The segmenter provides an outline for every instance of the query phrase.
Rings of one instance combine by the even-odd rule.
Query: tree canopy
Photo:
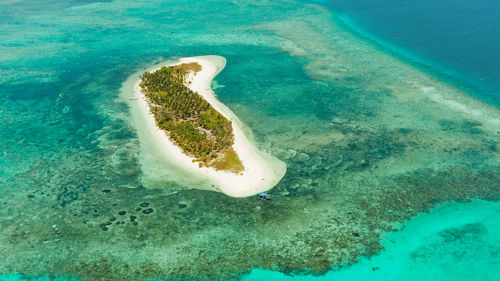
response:
[[[226,118],[218,112],[200,95],[193,91],[186,85],[190,73],[196,74],[202,68],[197,62],[175,66],[163,67],[153,72],[145,72],[142,76],[141,87],[149,102],[151,111],[154,115],[157,126],[166,131],[172,140],[188,155],[199,161],[200,165],[211,166],[219,170],[227,170],[238,173],[244,170],[242,163],[233,149],[234,137],[231,121]]]

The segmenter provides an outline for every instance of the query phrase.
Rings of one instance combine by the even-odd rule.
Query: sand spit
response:
[[[132,107],[139,110],[131,110],[136,127],[143,127],[138,134],[141,142],[145,142],[155,147],[155,151],[160,154],[154,157],[164,157],[189,174],[204,179],[214,185],[221,191],[229,196],[238,197],[250,196],[270,189],[278,183],[286,172],[286,164],[274,157],[259,150],[255,145],[243,132],[244,125],[231,110],[217,99],[211,88],[212,79],[227,65],[225,58],[218,56],[184,57],[173,63],[161,64],[161,66],[168,66],[186,63],[197,62],[202,66],[202,70],[195,75],[190,75],[190,83],[188,87],[202,96],[219,112],[231,121],[235,138],[233,148],[240,158],[246,170],[239,174],[223,171],[218,171],[210,167],[199,167],[198,162],[193,162],[193,158],[183,153],[181,149],[171,141],[164,131],[157,127],[147,101],[139,86],[140,80],[134,84],[134,96],[128,100]]]

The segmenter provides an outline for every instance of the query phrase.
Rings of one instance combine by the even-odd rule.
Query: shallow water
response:
[[[223,279],[240,276],[256,268],[288,272],[324,272],[356,261],[379,252],[381,239],[399,223],[450,199],[464,201],[474,198],[496,201],[500,198],[498,155],[498,132],[500,116],[498,110],[386,53],[381,48],[350,33],[326,7],[299,2],[251,1],[221,1],[178,3],[174,1],[119,1],[90,3],[86,1],[47,4],[43,9],[29,2],[2,5],[8,16],[1,19],[0,46],[0,113],[2,121],[0,133],[0,192],[2,196],[0,212],[0,274],[20,273],[29,276],[63,276],[91,280],[166,278]],[[268,202],[247,198],[231,198],[216,192],[201,190],[189,180],[182,184],[169,178],[145,182],[144,168],[137,159],[143,156],[129,110],[120,95],[120,89],[130,75],[169,58],[214,54],[227,57],[227,66],[214,83],[218,97],[252,130],[259,147],[287,163],[287,174],[271,192],[275,200]]]
[[[303,275],[289,276],[279,273],[261,270],[255,270],[241,280],[247,281],[258,280],[308,280],[312,281],[331,280],[341,281],[352,280],[437,280],[495,280],[500,273],[500,259],[498,255],[500,238],[497,234],[500,230],[500,224],[497,218],[500,214],[500,204],[481,201],[475,201],[471,203],[449,203],[433,209],[431,213],[421,214],[406,223],[399,226],[396,232],[389,233],[382,243],[386,248],[380,254],[369,259],[363,258],[355,265],[331,272],[321,276],[313,276]],[[481,261],[476,260],[481,256]]]
[[[256,269],[241,279],[242,281],[265,280],[307,280],[311,281],[332,280],[342,281],[349,280],[460,280],[494,280],[500,273],[499,263],[500,259],[498,255],[500,239],[497,234],[500,230],[500,224],[497,219],[500,214],[500,204],[483,201],[476,201],[469,203],[448,203],[433,209],[431,213],[421,214],[406,223],[399,225],[395,231],[388,234],[382,242],[385,248],[379,255],[374,256],[369,259],[363,258],[355,265],[348,267],[319,276],[305,275],[288,275],[267,270]],[[7,281],[28,280],[19,275],[0,276],[0,280]],[[47,277],[39,277],[31,280],[43,281],[51,279]],[[69,280],[60,277],[53,280]],[[482,262],[476,260],[481,256]]]

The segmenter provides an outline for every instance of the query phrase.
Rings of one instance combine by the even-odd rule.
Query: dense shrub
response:
[[[208,165],[212,162],[217,164],[216,169],[226,169],[235,172],[243,170],[241,162],[233,150],[234,137],[231,122],[214,109],[204,98],[187,87],[187,78],[190,71],[197,72],[201,70],[201,66],[195,63],[177,66],[163,67],[154,72],[145,72],[142,76],[142,81],[140,85],[150,104],[151,111],[154,115],[157,125],[168,132],[170,138],[180,146],[185,153]],[[232,161],[223,161],[219,159],[225,155],[232,155]],[[231,167],[221,167],[220,163],[231,163]]]

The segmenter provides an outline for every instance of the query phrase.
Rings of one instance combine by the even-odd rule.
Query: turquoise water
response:
[[[211,279],[247,278],[284,275],[259,270],[317,275],[335,269],[323,277],[366,273],[366,268],[380,266],[373,274],[385,271],[392,252],[415,256],[407,261],[423,267],[439,257],[426,246],[437,245],[453,255],[456,242],[443,242],[448,232],[462,232],[474,251],[460,258],[464,263],[488,253],[482,264],[494,269],[477,271],[485,281],[495,269],[496,257],[475,244],[493,244],[495,224],[481,218],[497,218],[500,195],[498,156],[499,109],[475,98],[473,94],[422,71],[403,59],[393,57],[383,48],[352,33],[328,7],[299,1],[278,2],[274,1],[119,1],[52,1],[41,5],[36,1],[3,1],[0,5],[0,116],[2,121],[0,133],[0,273],[15,278],[45,276],[86,280]],[[271,192],[275,200],[265,202],[251,198],[232,198],[204,189],[190,181],[167,176],[153,182],[144,179],[149,170],[140,162],[145,156],[126,102],[131,93],[124,84],[130,76],[157,63],[177,57],[213,54],[227,57],[227,66],[214,82],[218,97],[252,130],[257,146],[287,163],[287,174]],[[466,202],[472,199],[483,199],[470,204],[436,207],[452,217],[478,209],[477,217],[456,221],[440,228],[427,229],[422,222],[434,220],[436,211],[411,219],[407,227],[431,237],[411,249],[383,239],[403,239],[406,231],[390,232],[402,223],[449,200]],[[363,258],[373,256],[373,266]]]
[[[499,250],[500,238],[497,234],[500,230],[500,223],[498,219],[500,212],[500,204],[482,201],[476,201],[469,203],[449,203],[433,209],[431,213],[421,214],[404,224],[398,225],[398,231],[388,234],[382,243],[386,250],[370,259],[362,258],[358,264],[335,271],[330,272],[322,276],[298,275],[293,276],[271,271],[257,269],[240,279],[244,281],[261,280],[336,280],[340,281],[349,280],[460,280],[495,280],[500,274],[500,261]],[[21,276],[14,275],[7,277],[0,277],[4,281],[27,280]],[[47,277],[40,277],[32,280],[42,281],[51,280]],[[68,280],[61,277],[52,280]],[[482,261],[478,262],[478,256]]]
[[[452,280],[496,280],[500,273],[499,239],[500,224],[497,218],[500,214],[500,205],[495,203],[477,201],[468,204],[450,203],[433,209],[431,213],[421,214],[399,227],[397,232],[389,233],[382,243],[386,250],[370,259],[362,258],[358,264],[319,276],[298,275],[292,276],[261,270],[255,270],[250,274],[242,279],[246,281],[255,280],[336,280],[340,281],[349,280]]]

